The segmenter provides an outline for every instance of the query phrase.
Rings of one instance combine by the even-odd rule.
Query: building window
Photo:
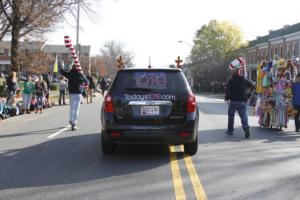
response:
[[[278,52],[276,47],[275,50],[275,56],[278,55]]]
[[[0,55],[4,55],[4,49],[0,48]]]
[[[281,45],[280,50],[280,57],[283,57],[283,47]]]
[[[293,43],[292,49],[293,53],[293,56],[296,56],[296,47],[295,49],[296,43]]]

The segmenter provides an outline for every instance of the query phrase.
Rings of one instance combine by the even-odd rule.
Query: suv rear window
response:
[[[189,90],[188,85],[184,77],[183,73],[179,71],[163,70],[135,70],[131,70],[125,71],[125,70],[119,72],[114,82],[112,89],[115,92],[123,92],[127,91],[131,89],[142,89],[152,91],[156,91],[172,93],[185,92]]]

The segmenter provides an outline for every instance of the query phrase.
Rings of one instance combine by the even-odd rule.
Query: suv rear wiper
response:
[[[149,88],[135,87],[131,88],[125,88],[125,90],[132,91],[138,91],[140,90],[145,91],[153,91]]]

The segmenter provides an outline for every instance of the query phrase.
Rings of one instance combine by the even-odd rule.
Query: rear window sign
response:
[[[135,87],[149,88],[154,89],[166,89],[167,82],[167,78],[166,73],[162,72],[136,72],[134,73]]]
[[[125,94],[125,98],[127,101],[134,100],[174,100],[172,101],[176,100],[176,96],[175,95],[171,95],[155,94],[141,94],[143,95],[139,94]]]

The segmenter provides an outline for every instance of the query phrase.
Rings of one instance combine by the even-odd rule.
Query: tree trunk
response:
[[[12,0],[12,30],[11,49],[11,69],[12,71],[16,71],[18,73],[18,77],[20,75],[19,56],[19,46],[20,28],[20,13],[19,0]]]

